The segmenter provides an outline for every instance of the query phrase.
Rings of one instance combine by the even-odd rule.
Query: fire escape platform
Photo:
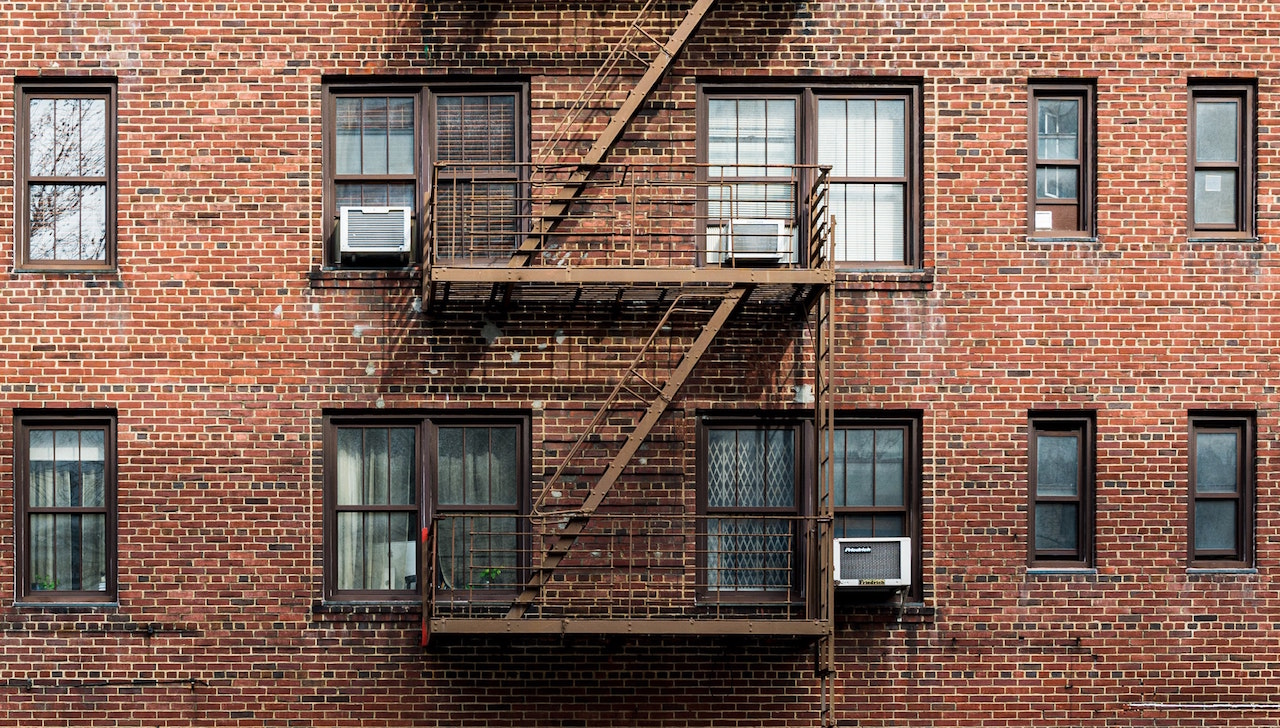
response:
[[[820,620],[721,620],[717,621],[701,620],[695,617],[664,619],[601,619],[579,618],[552,619],[526,618],[483,620],[471,618],[433,618],[429,620],[429,631],[435,635],[619,635],[672,636],[686,635],[709,636],[817,637],[829,633],[829,627]]]

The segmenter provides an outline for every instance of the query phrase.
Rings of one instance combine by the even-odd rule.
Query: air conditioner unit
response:
[[[412,215],[409,207],[341,207],[340,212],[339,251],[344,254],[396,254],[409,253],[411,244]]]
[[[839,538],[834,540],[834,567],[836,586],[855,588],[903,588],[911,585],[911,538]]]
[[[777,219],[732,219],[708,229],[709,262],[755,261],[766,262],[790,261],[794,259],[791,228],[788,221]]]

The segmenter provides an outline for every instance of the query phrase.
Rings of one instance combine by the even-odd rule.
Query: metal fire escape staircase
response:
[[[720,628],[727,634],[805,635],[819,639],[819,668],[830,663],[834,586],[830,548],[832,513],[831,491],[833,422],[831,385],[832,271],[828,257],[832,231],[827,221],[826,200],[807,200],[796,223],[809,228],[801,237],[808,245],[799,262],[804,270],[768,268],[699,267],[691,272],[659,267],[569,269],[538,264],[573,207],[684,46],[714,5],[716,0],[695,0],[666,42],[658,43],[642,26],[656,2],[649,0],[574,109],[584,109],[595,102],[585,100],[600,92],[621,56],[638,57],[633,44],[637,38],[648,38],[656,46],[642,75],[589,149],[576,161],[560,161],[572,167],[552,195],[541,199],[507,266],[472,275],[441,269],[443,282],[470,282],[485,274],[494,287],[488,300],[508,302],[524,285],[598,285],[611,275],[614,285],[675,290],[656,299],[666,308],[636,356],[542,488],[532,517],[557,526],[533,556],[526,581],[498,625],[489,628],[446,617],[431,619],[424,588],[424,630],[437,628],[457,632],[703,632],[687,618],[638,622],[583,619],[573,627],[568,619],[531,620],[540,596],[588,528],[606,498],[653,431],[719,333],[761,285],[795,289],[793,304],[808,313],[814,352],[814,407],[819,459],[816,531],[807,535],[812,556],[806,576],[805,618],[785,623],[756,622]],[[603,440],[602,430],[615,431],[621,418],[632,418],[618,447],[599,476],[577,503],[547,502],[555,484],[593,469],[580,462],[589,444]],[[648,365],[661,341],[681,341],[669,367],[658,373]],[[691,337],[669,335],[673,322],[686,326],[699,320]],[[552,139],[557,143],[573,123],[573,109]],[[434,301],[436,281],[430,274],[425,282],[428,302]]]

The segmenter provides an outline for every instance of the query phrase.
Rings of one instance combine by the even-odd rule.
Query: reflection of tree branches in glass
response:
[[[29,255],[30,260],[105,260],[107,223],[107,169],[106,100],[101,98],[32,98],[29,107],[28,187]]]

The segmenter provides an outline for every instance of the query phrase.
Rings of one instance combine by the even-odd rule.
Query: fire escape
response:
[[[494,164],[515,171],[518,184],[497,187],[482,181],[484,163],[468,163],[462,170],[436,166],[428,205],[423,297],[428,316],[448,311],[565,305],[650,316],[654,327],[646,339],[628,344],[629,362],[571,446],[555,454],[554,473],[533,485],[535,501],[525,527],[528,554],[517,582],[500,589],[443,584],[433,568],[455,525],[436,520],[424,539],[423,637],[446,634],[671,634],[789,636],[816,640],[820,664],[830,666],[833,592],[831,571],[832,385],[832,267],[826,171],[798,165],[769,170],[769,184],[790,190],[787,220],[748,219],[734,210],[744,186],[724,181],[725,168],[674,161],[613,163],[608,155],[715,2],[695,0],[665,41],[645,30],[653,2],[646,4],[579,102],[585,109],[627,59],[639,59],[647,68],[581,159]],[[770,603],[720,599],[706,581],[705,542],[694,516],[676,509],[627,507],[625,497],[610,505],[610,496],[718,336],[748,312],[782,315],[800,316],[811,356],[816,463],[811,463],[818,502],[789,529],[790,551],[804,556],[786,567],[794,599]],[[601,457],[600,443],[616,444],[616,451]],[[766,591],[775,575],[764,574],[759,591]],[[484,534],[471,532],[465,542],[482,543]],[[551,142],[567,133],[573,112]]]

